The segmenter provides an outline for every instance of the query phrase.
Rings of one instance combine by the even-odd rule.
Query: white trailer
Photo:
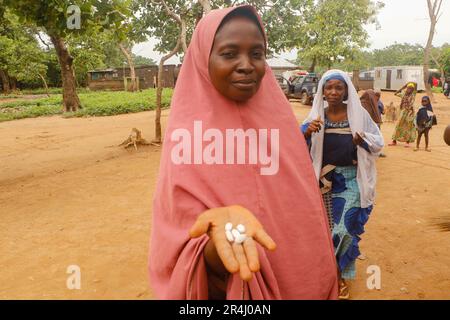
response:
[[[401,88],[409,82],[416,82],[418,85],[418,91],[422,91],[425,90],[425,85],[423,77],[423,66],[392,66],[388,67],[375,67],[375,71],[374,90],[390,90],[395,91]]]

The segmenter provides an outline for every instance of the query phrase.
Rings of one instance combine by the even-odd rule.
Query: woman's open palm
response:
[[[275,250],[276,244],[266,232],[261,224],[250,211],[240,206],[224,207],[211,209],[200,214],[190,231],[191,238],[197,238],[205,234],[209,235],[224,266],[228,272],[233,273],[240,272],[240,276],[243,280],[248,281],[252,279],[252,273],[260,271],[260,266],[256,242],[260,244],[268,250]],[[231,223],[235,229],[241,223],[245,228],[246,239],[242,244],[230,243],[226,236],[225,227],[227,223]]]

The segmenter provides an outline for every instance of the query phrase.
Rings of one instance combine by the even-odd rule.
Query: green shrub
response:
[[[148,89],[142,91],[133,93],[120,91],[97,91],[93,92],[87,91],[79,93],[80,102],[83,108],[76,112],[63,114],[62,99],[62,94],[56,94],[49,97],[34,99],[21,99],[11,102],[0,103],[0,121],[36,117],[49,115],[62,114],[66,117],[101,116],[107,116],[128,113],[135,113],[155,109],[156,103],[156,89]],[[163,89],[162,106],[169,107],[173,91],[172,89]]]
[[[443,89],[440,87],[433,87],[432,90],[433,93],[443,93]]]

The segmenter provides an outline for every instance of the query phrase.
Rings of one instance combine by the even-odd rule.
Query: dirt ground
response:
[[[147,276],[148,241],[151,228],[152,200],[159,167],[160,148],[152,146],[126,150],[116,146],[126,138],[133,127],[140,128],[145,138],[152,138],[154,111],[108,117],[65,119],[59,116],[20,120],[0,123],[0,299],[153,299]],[[441,217],[450,217],[450,147],[445,145],[442,138],[443,130],[450,121],[450,101],[440,95],[434,107],[440,124],[431,131],[431,154],[424,151],[415,152],[402,146],[386,147],[387,158],[378,161],[378,194],[375,208],[368,223],[361,244],[362,253],[368,258],[357,261],[358,275],[352,287],[352,299],[450,299],[450,234],[438,230],[434,224]],[[366,288],[367,268],[370,264],[381,267],[381,290],[370,290]],[[76,264],[81,268],[81,290],[67,290],[67,267]],[[291,103],[300,122],[305,116],[310,108],[296,103]],[[381,128],[387,143],[394,129],[394,123],[385,123]],[[385,104],[400,101],[390,93],[382,93]],[[166,109],[163,113],[163,126],[170,111]]]

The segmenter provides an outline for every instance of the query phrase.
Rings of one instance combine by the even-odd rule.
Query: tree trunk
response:
[[[49,98],[50,96],[47,83],[44,76],[40,73],[38,73],[38,75],[41,79],[43,82],[46,93],[46,94]]]
[[[207,15],[211,10],[211,5],[209,0],[199,0],[199,2],[201,5],[203,9],[204,14]]]
[[[187,45],[186,36],[187,32],[186,21],[186,16],[187,12],[178,16],[174,11],[170,9],[166,2],[163,0],[161,0],[166,12],[173,20],[179,24],[181,30],[180,33],[180,41],[181,47],[184,52],[187,52]],[[211,9],[210,4],[208,0],[204,1],[199,0],[201,5],[202,5],[203,11],[209,7],[209,11]]]
[[[432,92],[431,85],[429,81],[430,74],[429,73],[430,66],[429,61],[430,57],[431,45],[429,47],[428,43],[425,49],[424,61],[423,70],[423,78],[425,85],[425,89],[427,94],[430,98],[430,99],[434,101],[434,97]],[[434,32],[434,27],[433,29],[433,34]],[[431,39],[432,41],[432,37],[431,35]]]
[[[11,91],[16,91],[17,89],[17,79],[14,77],[10,77],[10,85]]]
[[[170,53],[165,56],[161,58],[159,65],[158,72],[157,90],[156,99],[156,103],[155,126],[155,138],[151,143],[161,144],[162,142],[161,114],[162,93],[163,91],[163,78],[164,62],[171,58],[171,57],[177,53],[181,45],[181,37],[179,37],[176,46]]]
[[[165,1],[161,0],[166,12],[173,20],[177,22],[180,27],[180,34],[176,45],[172,51],[161,59],[159,64],[158,73],[157,93],[156,98],[157,102],[156,104],[155,127],[155,139],[151,142],[159,144],[162,142],[162,133],[160,120],[161,114],[161,106],[163,86],[163,76],[164,62],[170,58],[178,52],[181,47],[184,52],[187,52],[187,45],[186,36],[187,32],[185,15],[178,16],[170,9]],[[203,10],[208,9],[208,5],[210,6],[209,1],[202,1]]]
[[[443,88],[446,81],[445,71],[444,67],[440,67],[441,79],[441,87]]]
[[[353,84],[356,89],[357,93],[358,92],[360,91],[360,83],[359,78],[360,70],[358,69],[354,70],[353,71],[352,76],[352,80]]]
[[[309,69],[309,72],[314,73],[317,62],[317,59],[318,58],[314,57],[311,65]]]
[[[424,54],[424,58],[423,75],[425,84],[426,92],[430,99],[435,102],[435,98],[434,98],[429,80],[430,74],[429,76],[430,60],[432,47],[433,37],[434,39],[435,29],[436,25],[439,18],[439,13],[441,8],[442,0],[434,0],[433,4],[431,0],[427,0],[428,9],[429,13],[430,21],[430,27],[428,39],[425,49]]]
[[[126,58],[130,69],[131,86],[131,90],[130,91],[134,92],[137,91],[137,86],[136,79],[135,68],[131,50],[127,48],[121,44],[119,44],[119,46],[122,52]],[[128,89],[129,88],[125,88],[125,91],[129,90]]]
[[[183,51],[184,52],[186,53],[188,48],[187,43],[187,39],[186,41],[187,36],[187,32],[186,21],[185,17],[181,16],[181,21],[180,26],[181,30],[180,37],[181,47]]]
[[[55,48],[58,59],[61,69],[61,73],[63,88],[63,106],[65,112],[74,112],[82,108],[79,98],[76,91],[76,83],[74,71],[73,66],[73,58],[70,54],[64,42],[64,39],[57,35],[49,34],[51,40]]]
[[[1,70],[0,71],[0,79],[2,83],[3,92],[5,95],[10,93],[11,89],[10,91],[9,77],[7,71]]]

